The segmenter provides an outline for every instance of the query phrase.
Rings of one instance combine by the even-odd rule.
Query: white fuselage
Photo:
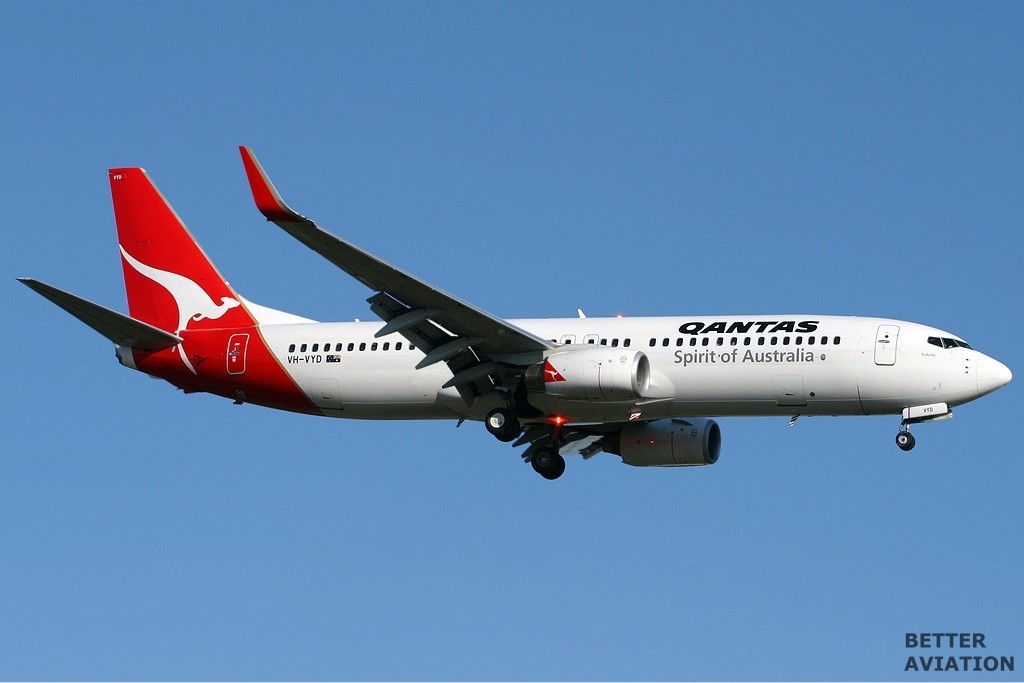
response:
[[[627,420],[695,416],[895,414],[910,406],[944,403],[953,406],[978,398],[1008,381],[1009,372],[1003,365],[972,349],[950,333],[916,323],[876,318],[801,315],[777,316],[525,319],[509,322],[561,345],[603,345],[611,356],[623,350],[642,351],[651,361],[651,385],[645,400],[612,403],[570,400],[544,396],[536,398],[574,422]],[[370,419],[480,419],[494,404],[485,400],[468,407],[455,389],[441,386],[453,376],[443,362],[416,370],[423,353],[397,334],[374,339],[380,323],[310,323],[260,326],[261,331],[272,352],[314,404],[326,415]]]

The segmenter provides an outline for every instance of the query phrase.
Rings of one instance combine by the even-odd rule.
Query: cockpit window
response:
[[[950,338],[929,337],[927,341],[931,345],[946,349],[959,348],[973,349],[967,343],[961,340]]]

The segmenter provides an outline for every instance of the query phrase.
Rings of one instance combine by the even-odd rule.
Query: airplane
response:
[[[721,452],[721,429],[712,416],[799,416],[901,415],[896,445],[906,452],[916,445],[910,426],[951,418],[952,408],[990,393],[1011,381],[1011,371],[1000,362],[975,350],[958,336],[923,324],[891,319],[810,314],[641,317],[534,319],[513,320],[496,317],[356,247],[288,207],[249,147],[238,148],[255,204],[264,217],[372,290],[367,302],[382,322],[320,322],[250,302],[228,285],[143,168],[116,168],[108,170],[129,312],[128,316],[32,278],[18,279],[113,342],[121,365],[167,381],[186,393],[207,392],[235,401],[319,416],[381,420],[436,419],[482,421],[490,435],[524,449],[521,457],[547,480],[563,475],[566,455],[613,454],[631,466],[697,466],[715,464]]]

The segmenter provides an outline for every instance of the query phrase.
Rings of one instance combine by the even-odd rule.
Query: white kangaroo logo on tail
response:
[[[164,287],[174,299],[178,309],[179,317],[176,334],[187,328],[189,320],[217,319],[224,315],[227,311],[240,305],[239,301],[230,297],[221,297],[221,303],[217,305],[198,284],[179,274],[157,269],[142,263],[131,256],[123,247],[118,245],[124,258],[139,273]],[[183,345],[179,344],[177,348],[180,357],[191,372],[197,374],[195,369],[185,355]]]

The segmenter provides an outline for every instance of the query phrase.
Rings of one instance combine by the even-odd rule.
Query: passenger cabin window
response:
[[[292,354],[295,350],[296,349],[296,345],[294,344],[290,344],[288,348],[288,352]]]

